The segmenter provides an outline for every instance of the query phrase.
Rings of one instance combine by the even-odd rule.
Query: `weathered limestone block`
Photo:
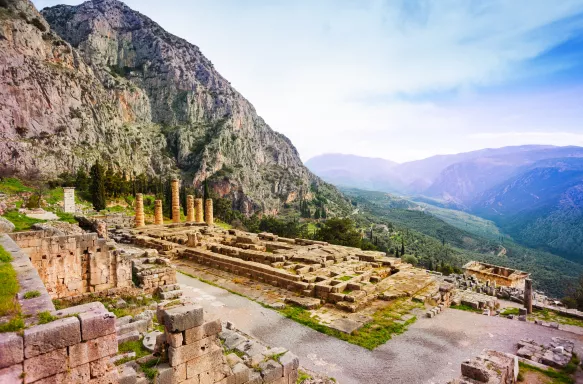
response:
[[[162,200],[155,200],[154,213],[154,224],[157,225],[162,225],[163,223],[163,215]]]
[[[0,333],[0,368],[5,368],[22,362],[24,358],[24,349],[23,338],[15,332],[11,332],[9,333]]]
[[[58,373],[54,376],[50,376],[35,382],[34,384],[53,384],[57,383],[78,384],[84,384],[90,381],[91,377],[90,372],[90,364],[85,364],[80,366],[68,369],[67,371]]]
[[[216,337],[211,337],[178,347],[168,347],[168,361],[171,366],[176,366],[190,361],[201,356],[220,349],[222,350]]]
[[[156,379],[156,384],[172,384],[182,382],[186,380],[187,378],[186,364],[182,364],[175,367],[173,367],[165,363],[158,366],[158,375]]]
[[[139,228],[145,226],[145,221],[143,205],[143,194],[139,193],[136,194],[135,205],[135,226]]]
[[[20,363],[0,369],[0,384],[7,384],[20,383],[22,379],[23,369],[23,365],[24,364]]]
[[[31,383],[37,380],[68,370],[68,359],[67,348],[62,348],[53,350],[50,352],[43,354],[24,360],[25,383]]]
[[[164,310],[163,313],[164,324],[167,330],[170,332],[184,331],[188,329],[200,326],[203,322],[203,311],[202,307],[192,304],[190,305],[180,306]]]
[[[75,208],[75,188],[73,187],[64,187],[64,212],[69,213],[75,213],[76,209]]]
[[[79,319],[75,317],[66,317],[68,318],[59,319],[49,323],[35,326],[24,331],[24,346],[25,356],[27,359],[58,349],[76,344],[81,342],[81,335]]]
[[[205,322],[205,323],[199,326],[187,329],[184,332],[184,344],[190,344],[196,341],[212,336],[216,335],[221,332],[222,328],[221,322],[219,318]]]
[[[259,368],[261,371],[261,375],[265,383],[269,383],[274,381],[282,377],[283,377],[283,369],[282,365],[277,362],[273,360],[269,360],[259,364]]]
[[[171,182],[172,208],[171,213],[172,211],[172,220],[175,224],[180,222],[180,213],[179,190],[179,180],[174,178]]]
[[[94,339],[92,339],[86,342],[76,344],[69,347],[70,365],[72,367],[80,366],[107,356],[115,355],[118,350],[118,343],[116,333]]]
[[[205,204],[205,221],[207,225],[211,226],[214,224],[213,207],[213,200],[211,199],[206,199]]]
[[[279,363],[280,362],[283,368],[283,376],[287,376],[293,371],[298,369],[299,367],[299,358],[291,352],[288,351],[283,355],[279,358]]]
[[[204,222],[203,217],[203,199],[201,198],[196,198],[195,201],[195,222],[198,223],[202,223]]]
[[[205,372],[210,371],[216,368],[224,362],[224,356],[222,350],[222,348],[218,347],[206,354],[195,358],[190,360],[186,363],[186,374],[188,379],[193,378],[200,374]]]
[[[113,313],[105,312],[99,311],[82,312],[78,315],[81,325],[81,332],[82,340],[85,341],[93,339],[114,333],[115,333],[116,329],[115,315]]]

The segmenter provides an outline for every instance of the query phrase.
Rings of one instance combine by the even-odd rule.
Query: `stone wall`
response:
[[[165,329],[164,336],[168,363],[159,367],[158,383],[217,383],[224,384],[231,383],[250,384],[254,383],[279,384],[295,384],[298,376],[299,359],[290,352],[275,350],[271,353],[264,349],[257,348],[257,354],[245,362],[233,353],[226,356],[218,336],[222,329],[220,319],[204,319],[203,308],[192,304],[186,304],[158,310],[158,318],[163,321]],[[233,339],[242,336],[232,335]]]
[[[111,357],[117,354],[118,348],[115,324],[115,316],[107,311],[101,303],[96,302],[52,312],[58,319],[49,323],[26,328],[23,333],[0,333],[0,383],[33,383],[37,384],[52,383],[85,384],[118,383],[118,371],[110,361]]]
[[[45,237],[45,231],[35,231],[31,232],[20,232],[9,234],[12,238],[29,257],[33,265],[37,270],[49,294],[54,298],[61,298],[114,288],[130,286],[132,282],[131,269],[131,259],[111,250],[105,239],[99,239],[95,233],[80,235]]]

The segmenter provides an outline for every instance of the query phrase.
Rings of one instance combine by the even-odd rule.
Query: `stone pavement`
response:
[[[388,383],[416,384],[443,383],[458,376],[460,364],[465,360],[478,355],[486,348],[506,352],[516,353],[516,343],[522,338],[531,338],[541,343],[549,343],[552,337],[558,336],[573,340],[577,354],[583,355],[583,337],[559,330],[551,329],[524,322],[512,321],[504,318],[487,316],[451,309],[447,309],[434,319],[420,318],[405,333],[394,338],[373,352],[320,333],[283,317],[278,313],[245,298],[178,273],[177,279],[183,286],[184,294],[196,300],[208,313],[215,314],[233,322],[237,328],[269,345],[285,347],[300,357],[300,365],[316,372],[320,372],[335,378],[342,384],[361,383],[375,384]]]

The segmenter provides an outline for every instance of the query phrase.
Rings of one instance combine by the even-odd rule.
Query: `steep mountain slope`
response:
[[[8,0],[0,9],[0,166],[26,173],[38,171],[46,175],[54,175],[93,163],[98,158],[138,172],[165,172],[172,168],[172,160],[164,155],[165,137],[150,124],[150,109],[146,95],[138,89],[134,89],[125,81],[112,82],[105,86],[74,49],[51,30],[46,22],[29,1]]]
[[[153,21],[116,0],[94,0],[75,6],[58,6],[44,9],[41,17],[28,0],[6,0],[8,5],[2,8],[0,49],[0,95],[5,105],[0,111],[1,142],[0,159],[19,171],[38,170],[49,176],[87,166],[99,158],[109,166],[138,174],[143,172],[164,176],[179,174],[198,188],[207,177],[216,192],[233,199],[235,207],[248,214],[258,210],[275,213],[284,202],[290,202],[301,196],[310,197],[310,188],[314,183],[329,188],[304,167],[294,146],[286,137],[272,130],[257,114],[253,106],[224,79],[197,47],[165,31]],[[341,195],[332,188],[331,193],[339,204],[344,204]]]
[[[472,207],[473,211],[481,216],[490,218],[500,224],[504,230],[520,241],[531,246],[542,247],[583,263],[583,158],[561,158],[540,161],[521,170],[511,178],[485,192]]]
[[[398,164],[391,161],[379,158],[371,158],[353,155],[339,154],[324,154],[309,159],[305,164],[310,170],[325,180],[336,185],[361,188],[375,190],[398,190],[403,187],[400,182],[398,176],[392,171]]]

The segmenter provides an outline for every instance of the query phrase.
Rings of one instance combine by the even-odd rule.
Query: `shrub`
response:
[[[46,27],[39,18],[36,17],[31,20],[31,24],[38,28],[41,32],[46,32],[47,28]]]

